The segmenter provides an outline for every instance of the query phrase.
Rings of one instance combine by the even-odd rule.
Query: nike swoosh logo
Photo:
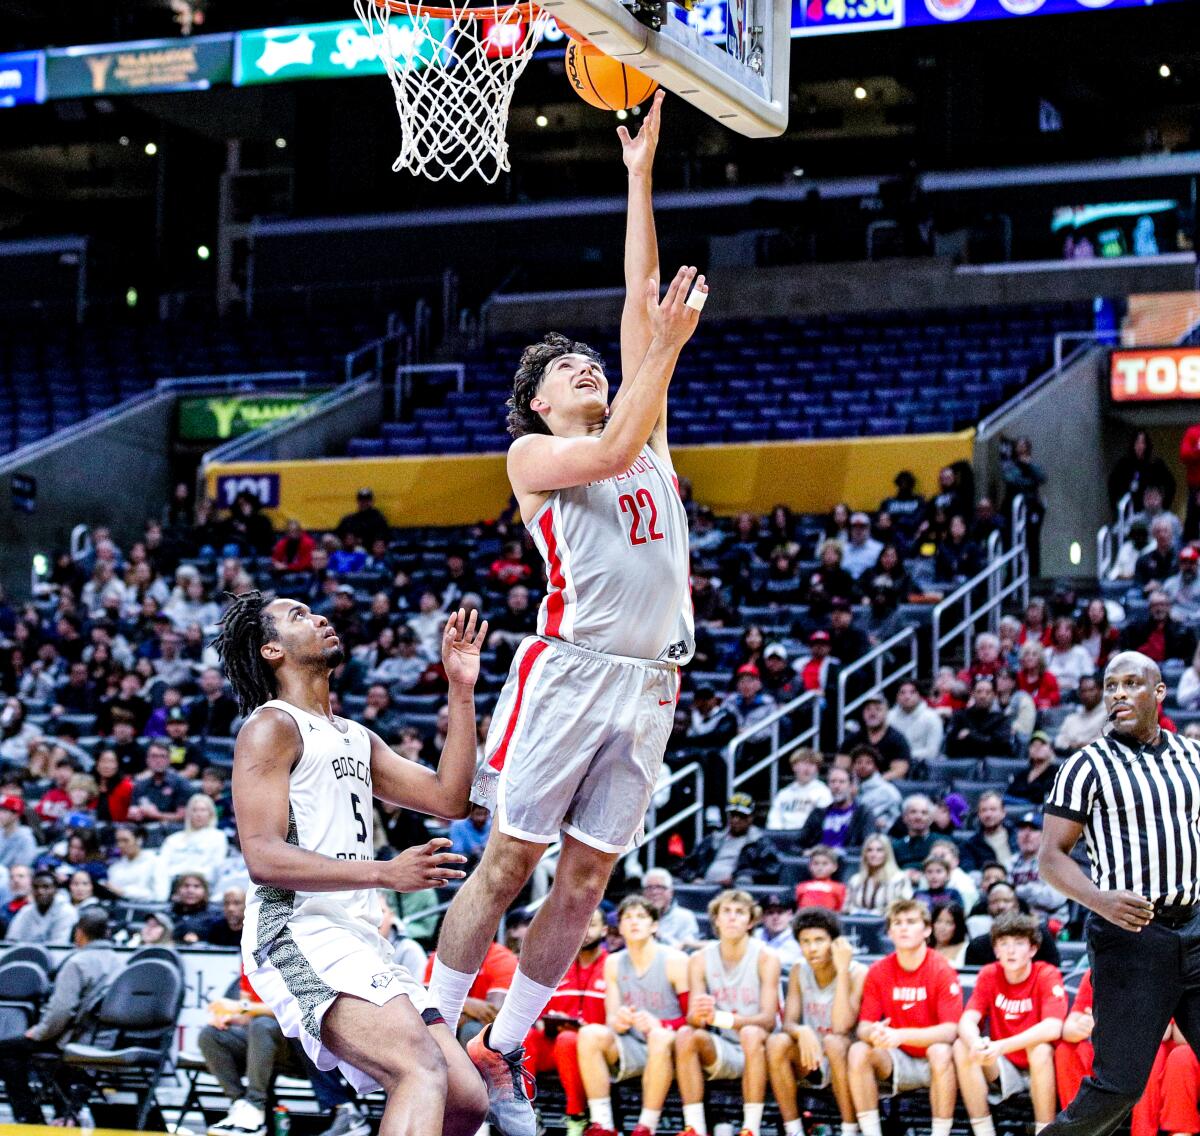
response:
[[[670,705],[674,703],[675,699],[670,699],[664,700],[660,699],[658,702],[659,706],[663,706]]]
[[[902,1010],[908,1010],[916,1006],[916,1002],[912,1003],[902,1004]]]

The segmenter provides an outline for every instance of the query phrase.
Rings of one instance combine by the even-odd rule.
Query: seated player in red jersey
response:
[[[998,1103],[1027,1089],[1031,1094],[1037,1132],[1054,1118],[1057,1108],[1053,1046],[1061,1037],[1069,1006],[1059,970],[1048,963],[1033,960],[1042,936],[1036,917],[1010,911],[998,917],[990,930],[997,961],[982,968],[966,1010],[959,1022],[959,1038],[953,1046],[959,1086],[975,1136],[995,1136],[988,1103]]]
[[[603,1023],[605,1019],[605,963],[608,955],[604,945],[607,929],[604,911],[597,907],[589,923],[582,946],[539,1019],[525,1039],[525,1067],[531,1075],[556,1070],[565,1091],[567,1116],[575,1120],[577,1128],[581,1129],[586,1105],[577,1054],[578,1029],[586,1023]]]
[[[933,1136],[950,1136],[957,1089],[952,1047],[957,1035],[957,1024],[962,1012],[962,993],[956,972],[944,958],[926,945],[932,919],[925,905],[910,899],[893,901],[886,914],[886,928],[896,951],[872,966],[865,980],[856,1040],[849,1052],[850,1086],[862,1136],[881,1136],[878,1103],[881,1095],[894,1095],[921,1088],[929,1087]]]
[[[798,884],[796,890],[796,903],[798,908],[821,906],[834,911],[844,910],[847,886],[833,878],[838,870],[838,853],[826,845],[816,845],[809,854],[809,870],[811,878]]]
[[[688,1003],[688,956],[657,941],[658,910],[644,895],[627,895],[618,908],[618,929],[627,949],[608,954],[605,965],[605,1025],[584,1025],[579,1033],[578,1056],[591,1122],[583,1136],[617,1136],[611,1100],[611,1082],[642,1077],[641,1111],[632,1136],[655,1136],[674,1073],[674,1046],[676,1030],[685,1023]]]

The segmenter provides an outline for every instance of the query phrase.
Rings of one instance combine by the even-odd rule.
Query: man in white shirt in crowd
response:
[[[907,680],[900,685],[896,693],[896,705],[889,710],[887,716],[887,723],[907,740],[913,761],[918,763],[936,761],[941,754],[944,732],[944,722],[940,715],[935,712],[924,699],[915,681]]]
[[[78,914],[65,891],[60,891],[53,874],[47,870],[34,873],[32,884],[32,902],[25,904],[16,914],[9,925],[6,937],[7,942],[65,945],[70,942]]]
[[[1077,690],[1080,707],[1066,716],[1054,741],[1054,748],[1061,753],[1071,753],[1099,738],[1108,719],[1107,712],[1103,703],[1101,686],[1096,677],[1090,675],[1081,677]]]
[[[875,567],[883,547],[881,543],[870,536],[870,518],[866,513],[858,512],[851,515],[849,526],[849,538],[845,545],[843,553],[842,568],[856,580],[869,570]]]
[[[900,817],[902,806],[902,797],[895,785],[883,778],[879,770],[880,758],[878,751],[868,744],[860,744],[851,749],[852,769],[859,781],[858,802],[874,814],[877,830],[888,832]]]
[[[812,749],[802,748],[795,751],[790,758],[794,781],[780,789],[771,804],[766,823],[768,830],[798,830],[803,827],[813,809],[829,807],[833,797],[828,787],[819,778],[820,758]]]
[[[655,938],[664,945],[691,952],[703,943],[695,914],[674,901],[674,880],[666,869],[652,868],[643,875],[641,891],[660,911]]]
[[[795,899],[789,892],[772,892],[761,901],[762,920],[759,926],[753,931],[752,936],[761,940],[779,955],[782,969],[785,974],[801,956],[799,944],[792,932],[791,925],[796,909]]]

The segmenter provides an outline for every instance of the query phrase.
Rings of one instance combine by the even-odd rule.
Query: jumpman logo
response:
[[[310,722],[309,721],[308,726],[310,732],[318,732],[318,729],[314,723]]]

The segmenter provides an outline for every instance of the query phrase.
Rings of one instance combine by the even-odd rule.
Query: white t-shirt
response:
[[[814,808],[826,808],[832,803],[832,796],[827,785],[816,777],[804,786],[794,782],[781,789],[772,802],[765,827],[771,830],[797,830],[802,828]]]
[[[1074,645],[1067,651],[1061,652],[1052,647],[1047,647],[1044,652],[1046,668],[1057,679],[1060,690],[1064,692],[1076,691],[1081,677],[1095,673],[1096,664],[1088,650],[1080,645]]]

